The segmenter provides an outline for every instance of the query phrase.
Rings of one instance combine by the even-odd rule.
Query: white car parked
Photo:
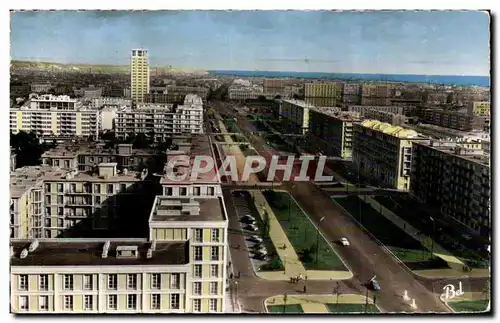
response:
[[[341,241],[342,245],[347,246],[351,245],[350,244],[349,240],[347,238],[343,237],[340,239],[340,243]]]

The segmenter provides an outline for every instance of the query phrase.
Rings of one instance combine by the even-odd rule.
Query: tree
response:
[[[40,165],[41,163],[41,156],[45,150],[45,149],[49,148],[49,145],[42,145],[37,137],[36,133],[32,132],[28,133],[24,131],[20,131],[20,132],[16,134],[10,133],[10,144],[14,149],[16,153],[16,163],[17,167]]]

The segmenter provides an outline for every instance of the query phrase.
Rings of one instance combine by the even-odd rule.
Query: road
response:
[[[321,230],[329,241],[336,241],[341,237],[347,237],[352,244],[348,248],[336,246],[336,251],[343,259],[353,273],[354,277],[341,283],[342,288],[364,294],[365,290],[364,284],[375,275],[383,290],[377,293],[377,303],[385,312],[405,312],[412,311],[402,297],[405,290],[416,300],[417,312],[450,312],[450,309],[441,302],[438,297],[442,287],[453,280],[434,280],[417,278],[373,240],[369,235],[354,223],[350,217],[333,204],[329,196],[311,182],[287,182],[282,185],[295,199]],[[258,308],[257,303],[262,302],[261,298],[268,295],[260,288],[252,269],[248,255],[245,251],[231,249],[234,264],[242,273],[242,277],[255,277],[248,283],[242,282],[242,286],[246,286],[251,293],[244,296],[240,294],[249,309]],[[260,153],[267,155],[277,153],[268,147],[262,138],[250,134],[255,149]],[[238,230],[239,225],[235,217],[232,205],[228,202],[228,208],[231,230]],[[242,237],[237,234],[230,234],[230,246],[245,245]],[[470,287],[478,288],[485,280],[470,280]],[[238,118],[238,126],[249,129],[248,122],[242,118]],[[267,282],[262,285],[269,287],[280,284],[288,284],[280,282]],[[230,109],[219,107],[225,112],[231,114]],[[324,293],[331,293],[331,288],[326,288]],[[232,199],[225,194],[225,201]],[[318,221],[324,217],[323,221]]]

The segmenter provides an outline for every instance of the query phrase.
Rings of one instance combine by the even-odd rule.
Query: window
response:
[[[65,295],[64,298],[64,310],[72,311],[73,309],[73,296],[71,295]]]
[[[201,295],[202,289],[202,283],[200,282],[194,282],[193,285],[193,294],[196,295]]]
[[[51,185],[52,184],[49,183],[45,184],[45,191],[48,193],[52,192],[51,191]]]
[[[100,191],[101,185],[99,184],[95,184],[94,187],[94,193],[95,193],[99,194],[101,190]]]
[[[26,291],[28,290],[28,275],[19,275],[19,290]]]
[[[117,295],[108,295],[108,297],[107,302],[108,300],[107,308],[110,310],[116,310],[117,308]]]
[[[171,196],[173,195],[173,191],[172,187],[166,187],[165,190],[165,195],[167,196]]]
[[[203,230],[201,229],[195,229],[194,232],[194,241],[197,242],[203,242]]]
[[[67,290],[73,290],[73,275],[71,274],[65,274],[64,277],[64,289]]]
[[[180,187],[179,190],[179,195],[182,196],[187,196],[187,188],[185,187]]]
[[[120,192],[125,192],[126,190],[126,184],[120,184]]]
[[[41,311],[47,311],[49,308],[49,297],[47,296],[40,296],[39,301],[40,312]]]
[[[131,294],[127,295],[127,309],[131,310],[135,310],[137,307],[137,295],[135,294]]]
[[[92,290],[93,288],[93,278],[91,274],[85,274],[83,278],[83,289],[86,290]]]
[[[213,196],[214,194],[215,196],[215,191],[214,187],[207,187],[207,195]]]
[[[48,289],[48,275],[44,274],[39,276],[39,290],[42,291],[47,291]]]
[[[130,289],[137,289],[137,275],[135,274],[128,274],[127,277],[127,288]]]
[[[193,302],[193,311],[196,312],[201,312],[201,299],[194,299]]]
[[[209,306],[209,310],[212,312],[216,312],[217,310],[218,304],[218,300],[216,299],[210,299]]]
[[[193,190],[193,195],[196,196],[200,196],[200,187],[194,187]]]
[[[108,184],[107,187],[107,191],[110,195],[111,194],[115,191],[114,190],[113,184]]]
[[[161,274],[155,273],[151,275],[151,288],[154,289],[161,289]]]
[[[218,293],[218,283],[216,282],[210,282],[210,294],[213,295],[217,295]]]
[[[219,247],[211,247],[211,259],[212,261],[216,261],[219,260]]]
[[[57,192],[62,193],[63,191],[63,185],[62,183],[58,183],[57,186]]]
[[[214,242],[220,242],[219,239],[220,238],[219,233],[219,229],[212,229],[211,232],[211,241]]]
[[[202,261],[202,247],[200,246],[195,246],[194,249],[194,260],[197,261]]]
[[[75,193],[76,191],[76,185],[75,183],[71,183],[70,186],[70,192]]]
[[[178,294],[171,294],[170,297],[170,308],[173,309],[178,309],[180,308],[180,304],[179,299],[180,301],[180,295]]]
[[[161,295],[159,294],[152,294],[151,297],[151,309],[158,310],[160,309],[161,299]]]
[[[108,277],[108,289],[115,290],[117,289],[117,274],[109,274]]]
[[[28,296],[20,296],[19,301],[19,306],[20,310],[27,311],[29,310],[29,303]]]
[[[93,310],[93,295],[85,295],[84,298],[84,310]]]
[[[216,265],[210,265],[210,274],[212,278],[216,278],[218,277],[219,267],[219,266],[215,264]]]
[[[176,273],[172,273],[170,276],[170,288],[173,289],[179,289],[180,287],[180,274]]]
[[[200,265],[196,264],[195,266],[194,264],[194,278],[202,278],[202,265]]]

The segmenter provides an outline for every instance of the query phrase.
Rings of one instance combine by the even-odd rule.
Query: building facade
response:
[[[478,116],[489,117],[490,115],[490,106],[491,106],[490,102],[485,101],[483,102],[470,102],[468,108],[468,114],[474,116]]]
[[[322,83],[318,82],[316,83],[306,83],[304,86],[304,94],[306,98],[312,98],[316,97],[323,98],[332,98],[337,100],[339,103],[342,95],[342,84],[333,82],[329,83]]]
[[[410,193],[425,204],[439,209],[442,214],[452,218],[467,227],[470,231],[488,238],[491,232],[491,189],[490,166],[490,155],[484,151],[481,141],[465,140],[455,141],[439,140],[434,141],[415,143],[413,147],[412,166],[412,183]]]
[[[353,124],[360,121],[359,116],[347,113],[342,113],[335,110],[331,112],[329,108],[311,108],[309,112],[309,127],[307,137],[308,141],[315,144],[323,153],[329,156],[333,156],[340,157],[344,159],[348,159],[352,157],[352,146]]]
[[[421,137],[417,132],[374,120],[366,120],[361,123],[354,124],[353,151],[352,155],[354,163],[361,174],[372,179],[380,185],[386,187],[406,191],[410,189],[411,158],[412,154],[412,145],[415,140],[426,140],[426,138]]]
[[[362,84],[361,89],[361,105],[370,105],[387,106],[391,104],[390,100],[392,93],[392,84],[381,84],[377,83],[375,84]]]
[[[421,114],[421,118],[423,122],[443,127],[450,128],[462,131],[481,130],[487,131],[490,126],[490,120],[489,116],[477,116],[471,115],[464,113],[452,111],[431,109],[424,109]]]
[[[300,134],[305,135],[309,128],[309,111],[313,106],[303,101],[299,100],[281,100],[279,106],[279,114],[281,119],[286,122],[287,129],[289,133]]]
[[[42,96],[34,96],[21,107],[10,109],[10,131],[15,134],[21,131],[30,132],[34,132],[41,136],[82,137],[98,138],[100,126],[100,115],[98,110],[92,107],[82,106],[81,102],[68,96],[40,95]]]
[[[131,97],[134,102],[139,103],[144,102],[144,95],[149,93],[150,80],[149,77],[148,51],[144,49],[133,49],[131,57]]]

